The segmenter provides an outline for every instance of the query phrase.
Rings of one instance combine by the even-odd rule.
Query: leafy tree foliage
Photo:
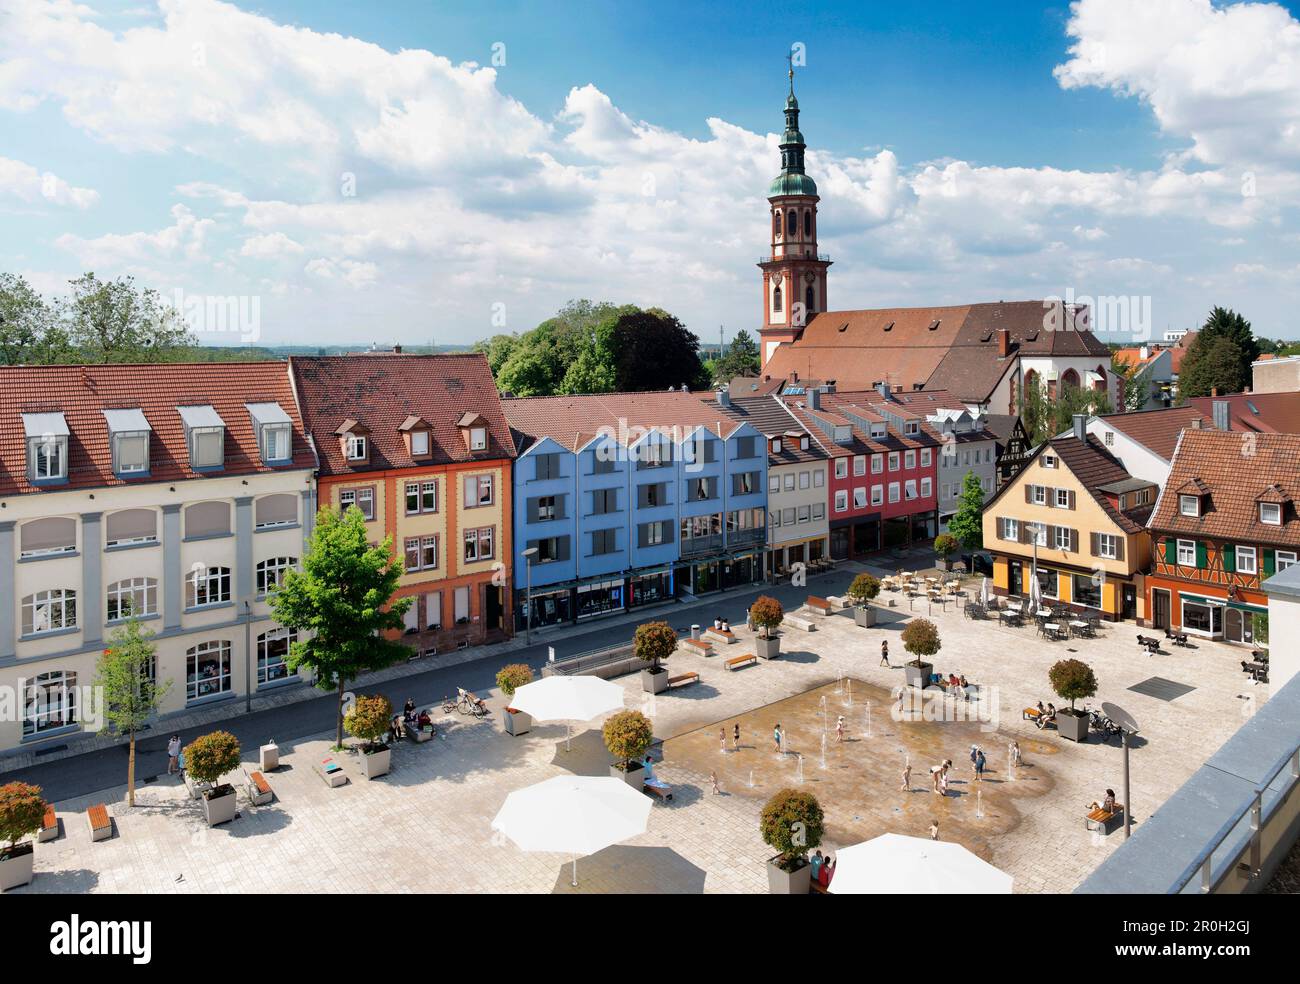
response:
[[[136,749],[136,735],[155,718],[172,685],[170,680],[158,683],[156,679],[154,634],[142,628],[138,620],[134,617],[115,630],[97,663],[95,686],[102,694],[104,723],[101,734],[111,730],[128,737],[128,806],[134,807]]]
[[[949,532],[965,551],[973,551],[982,549],[982,531],[983,525],[982,514],[985,495],[978,476],[973,472],[968,472],[963,480],[962,489],[957,510],[949,522]]]
[[[787,871],[799,869],[807,853],[820,845],[824,832],[824,814],[816,797],[805,791],[785,788],[774,794],[765,805],[760,816],[760,833],[765,843],[781,853],[776,865]]]

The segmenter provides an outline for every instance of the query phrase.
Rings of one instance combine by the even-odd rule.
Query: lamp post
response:
[[[531,645],[531,626],[533,619],[533,610],[531,598],[531,568],[533,559],[539,552],[537,547],[530,547],[521,552],[525,560],[526,566],[526,645]]]
[[[1140,729],[1134,718],[1117,705],[1103,701],[1102,708],[1103,712],[1120,729],[1123,750],[1124,830],[1126,840],[1131,834],[1132,803],[1131,799],[1129,757],[1129,740],[1131,735],[1136,735]]]
[[[244,599],[245,613],[244,617],[245,627],[245,661],[246,713],[251,712],[251,696],[253,689],[253,682],[251,674],[251,626],[252,616],[250,600]]]

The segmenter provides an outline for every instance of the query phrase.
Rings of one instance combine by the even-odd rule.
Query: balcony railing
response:
[[[720,551],[724,545],[724,540],[721,534],[685,538],[680,541],[680,548],[682,556],[697,556],[701,554]]]
[[[766,542],[766,528],[738,530],[727,533],[728,546],[733,547],[749,546]]]

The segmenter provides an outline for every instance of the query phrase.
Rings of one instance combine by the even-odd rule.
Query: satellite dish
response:
[[[1102,702],[1102,709],[1106,716],[1123,731],[1129,734],[1137,734],[1140,730],[1139,726],[1133,717],[1127,712],[1118,706],[1108,702]]]

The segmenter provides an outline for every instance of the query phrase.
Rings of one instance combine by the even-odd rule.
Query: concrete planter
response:
[[[385,746],[369,751],[363,746],[359,751],[359,760],[362,772],[369,781],[389,773],[391,762],[391,749]]]
[[[1068,709],[1063,709],[1057,713],[1056,722],[1058,731],[1061,736],[1076,742],[1086,742],[1089,734],[1089,716],[1085,713],[1079,712],[1073,713]]]
[[[792,872],[788,872],[778,867],[775,858],[767,861],[767,871],[770,894],[787,895],[806,895],[810,892],[811,872],[811,865],[805,860],[802,866]]]
[[[227,784],[216,787],[210,792],[204,794],[202,798],[204,813],[209,827],[214,827],[234,819],[237,812],[237,796],[234,787]]]
[[[214,788],[212,784],[204,782],[197,782],[191,779],[188,773],[184,773],[184,781],[191,797],[195,799],[199,799],[207,792]]]
[[[876,623],[876,612],[875,608],[869,605],[862,605],[855,608],[854,613],[854,620],[857,625],[866,628],[873,627]]]
[[[759,637],[755,639],[755,651],[758,656],[764,659],[770,660],[776,658],[780,655],[780,638],[778,637],[767,638]]]
[[[908,662],[904,667],[906,684],[923,690],[928,684],[933,671],[933,664],[922,662],[918,664],[914,662]]]
[[[0,892],[28,884],[33,880],[34,850],[31,844],[23,843],[4,854],[0,854]]]
[[[619,778],[638,791],[642,791],[644,787],[644,766],[640,763],[631,763],[630,767],[625,771],[617,764],[610,764],[609,773],[611,777]]]
[[[507,733],[516,736],[527,734],[531,730],[532,718],[527,713],[506,709],[503,713],[503,723]]]
[[[643,691],[647,693],[656,694],[666,691],[668,686],[669,673],[661,667],[656,670],[642,670],[641,677]]]

